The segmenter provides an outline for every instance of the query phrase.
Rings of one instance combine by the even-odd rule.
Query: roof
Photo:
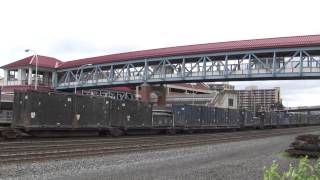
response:
[[[53,69],[58,67],[58,66],[63,62],[55,58],[46,56],[38,55],[38,67],[51,68]],[[11,63],[3,66],[0,68],[8,68],[17,67],[33,65],[34,67],[36,64],[36,59],[32,57],[34,57],[35,56],[30,56],[28,57],[27,57],[17,61]]]
[[[274,38],[258,39],[246,40],[223,42],[212,43],[192,45],[171,47],[138,51],[129,52],[107,55],[87,58],[64,62],[52,57],[38,55],[39,60],[38,65],[39,67],[52,68],[57,68],[61,69],[66,68],[75,68],[85,64],[98,64],[122,61],[137,60],[137,59],[154,58],[168,56],[190,55],[195,54],[206,53],[229,52],[243,50],[252,50],[276,48],[304,47],[311,46],[320,46],[320,35],[308,35],[306,36],[302,36],[282,37]],[[33,55],[25,58],[3,66],[0,68],[21,67],[19,66],[35,65],[35,60],[32,61]]]
[[[123,91],[130,92],[135,91],[129,86],[117,86],[109,88],[106,89],[117,91]]]
[[[196,90],[202,90],[206,91],[210,90],[208,86],[209,85],[205,85],[207,84],[200,82],[202,83],[183,83],[171,84],[171,86],[177,86],[183,88],[188,88]]]
[[[320,45],[320,35],[309,35],[305,36],[300,36],[284,37],[261,39],[245,40],[213,43],[192,45],[172,47],[155,49],[138,51],[107,55],[76,60],[66,62],[62,64],[59,68],[71,68],[80,66],[86,64],[97,64],[113,62],[122,61],[134,60],[139,59],[160,57],[167,56],[189,55],[203,53],[229,52],[233,51],[246,50],[251,50],[271,48],[278,48],[301,47],[312,46],[316,45]]]

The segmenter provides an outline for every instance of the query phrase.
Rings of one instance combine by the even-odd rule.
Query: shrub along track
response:
[[[248,131],[221,133],[183,135],[167,136],[169,135],[147,136],[138,136],[115,138],[106,138],[96,137],[73,139],[69,138],[61,139],[37,140],[9,141],[0,143],[0,165],[12,163],[19,163],[29,161],[34,162],[44,160],[50,160],[65,159],[77,157],[91,156],[140,151],[155,150],[181,147],[229,142],[270,137],[277,136],[310,132],[315,131],[320,131],[320,126],[308,126],[310,127],[305,127],[282,129],[274,129],[254,131]]]

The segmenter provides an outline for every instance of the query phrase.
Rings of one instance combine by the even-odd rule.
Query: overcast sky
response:
[[[25,53],[24,48],[30,48],[42,55],[52,56],[64,61],[93,56],[122,52],[172,46],[214,42],[259,38],[316,34],[320,34],[319,12],[320,2],[316,0],[297,1],[293,0],[266,0],[262,1],[246,0],[226,0],[220,1],[210,0],[206,1],[198,0],[191,1],[183,0],[160,0],[156,1],[148,0],[85,0],[30,0],[26,1],[20,0],[0,0],[0,66],[32,54]],[[240,88],[254,84],[266,88],[277,86],[281,87],[284,105],[294,106],[307,105],[320,105],[320,81],[270,81],[258,82],[233,83]]]

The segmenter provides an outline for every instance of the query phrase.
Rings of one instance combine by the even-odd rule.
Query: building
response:
[[[273,109],[278,109],[280,105],[281,107],[280,89],[281,88],[277,87],[269,89],[260,89],[259,90],[257,86],[249,86],[242,90],[234,90],[234,91],[237,95],[238,107],[241,109],[246,109],[254,112],[263,111],[269,111]]]
[[[170,106],[174,104],[182,104],[201,105],[218,107],[223,108],[237,109],[237,94],[232,91],[220,91],[210,89],[209,85],[202,83],[186,83],[182,84],[172,84],[164,85],[166,93],[166,104]],[[158,95],[161,94],[155,90],[151,95],[151,102],[155,103],[158,99]],[[140,89],[138,86],[137,91],[137,96],[139,99]]]
[[[43,56],[37,55],[39,56],[30,56],[25,58],[3,66],[1,67],[4,71],[4,79],[2,88],[2,92],[13,93],[13,90],[17,89],[20,90],[33,89],[35,85],[37,78],[37,89],[42,90],[48,90],[52,88],[56,80],[55,78],[56,69],[62,62],[56,59],[51,57]],[[35,67],[37,63],[37,68]]]
[[[208,84],[210,90],[214,90],[219,92],[229,90],[234,90],[235,88],[235,86],[230,84],[222,83],[224,84]]]
[[[4,84],[4,78],[2,77],[0,77],[0,86],[3,86]]]

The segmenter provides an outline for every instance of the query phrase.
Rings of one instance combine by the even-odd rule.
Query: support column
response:
[[[28,85],[32,85],[32,69],[33,68],[29,67],[28,72]]]
[[[24,69],[18,69],[18,80],[20,84],[21,85],[25,85],[26,83],[26,70]]]
[[[141,99],[143,102],[150,102],[150,98],[151,88],[149,84],[145,83],[141,85],[141,89],[140,93]]]
[[[8,85],[8,70],[6,69],[4,69],[4,84],[5,86]]]
[[[22,85],[22,76],[21,78],[22,74],[22,69],[20,69],[22,68],[18,69],[18,73],[17,77],[18,81],[18,85]]]
[[[55,88],[57,86],[58,80],[57,72],[52,72],[52,87]]]
[[[139,89],[139,86],[136,86],[136,100],[139,100],[140,96],[141,97]]]
[[[161,85],[158,89],[159,92],[158,95],[159,93],[158,98],[157,105],[160,106],[166,106],[166,101],[167,91],[165,86]]]

